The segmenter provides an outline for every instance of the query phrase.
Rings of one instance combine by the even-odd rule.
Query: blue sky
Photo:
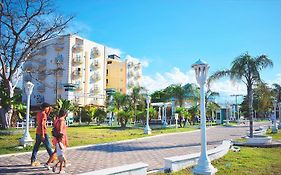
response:
[[[262,72],[262,76],[268,83],[277,82],[281,82],[281,25],[280,21],[281,17],[281,1],[277,0],[209,0],[211,1],[191,0],[89,0],[59,0],[57,5],[62,13],[77,15],[70,30],[80,32],[77,34],[89,39],[119,50],[124,58],[129,55],[142,61],[146,64],[143,70],[144,80],[151,90],[159,89],[163,88],[170,83],[179,83],[183,78],[182,83],[189,81],[194,81],[192,72],[190,67],[199,58],[207,61],[210,65],[210,71],[211,73],[219,69],[225,68],[229,68],[232,60],[237,56],[247,51],[254,56],[261,54],[266,54],[274,61],[274,68],[266,70]],[[217,89],[220,89],[219,85],[215,85]],[[228,83],[223,82],[222,86]],[[229,93],[234,93],[232,89]],[[242,89],[237,88],[238,91]]]

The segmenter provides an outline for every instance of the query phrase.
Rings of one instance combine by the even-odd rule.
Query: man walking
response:
[[[41,106],[41,111],[37,113],[36,117],[37,123],[36,136],[36,140],[32,153],[31,162],[31,166],[36,166],[40,165],[40,162],[36,161],[37,152],[38,152],[41,142],[43,142],[49,155],[50,156],[51,156],[53,152],[51,146],[48,134],[47,133],[47,118],[49,115],[51,111],[51,108],[49,104],[47,103],[43,103]]]

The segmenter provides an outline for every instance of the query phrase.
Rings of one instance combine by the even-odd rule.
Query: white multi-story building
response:
[[[26,62],[23,69],[25,73],[24,72],[23,82],[30,81],[35,85],[31,97],[31,105],[38,105],[43,102],[47,102],[51,104],[54,104],[58,98],[69,99],[77,104],[84,105],[91,104],[99,106],[104,106],[105,102],[105,92],[106,86],[105,79],[106,63],[105,46],[88,40],[75,35],[64,35],[47,41],[42,44],[38,52]],[[69,85],[75,85],[75,90],[71,91],[66,87]]]
[[[129,59],[128,60],[127,58],[126,63],[127,69],[126,67],[127,73],[127,94],[130,94],[133,87],[140,86],[140,84],[142,76],[142,67],[140,62],[135,60]]]

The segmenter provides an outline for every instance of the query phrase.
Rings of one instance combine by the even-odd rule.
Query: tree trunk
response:
[[[121,116],[120,121],[121,128],[125,128],[126,126],[126,125],[125,121],[123,117],[122,118]]]
[[[2,128],[5,129],[9,128],[11,125],[11,120],[13,112],[13,105],[11,104],[5,104],[4,106],[2,101],[2,108],[0,110],[1,110],[0,115],[1,120]],[[4,83],[5,89],[7,92],[10,99],[12,99],[14,95],[14,89],[13,89],[11,81],[7,80],[4,80]]]
[[[248,97],[249,101],[248,106],[248,110],[250,125],[249,123],[250,131],[250,136],[252,139],[253,135],[253,91],[252,86],[250,86],[248,87],[247,88]]]

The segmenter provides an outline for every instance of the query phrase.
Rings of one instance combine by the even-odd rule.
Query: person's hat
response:
[[[43,109],[47,107],[48,107],[52,106],[48,103],[45,102],[41,104],[41,109]]]

